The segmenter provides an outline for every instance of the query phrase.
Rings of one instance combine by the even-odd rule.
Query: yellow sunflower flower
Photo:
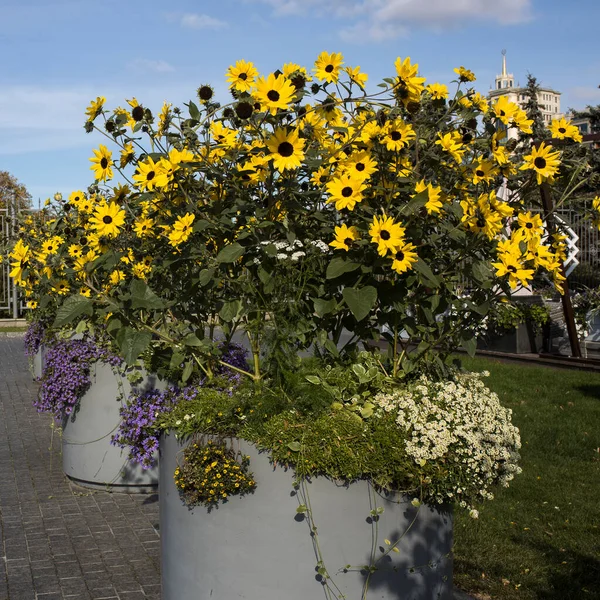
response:
[[[108,203],[105,201],[98,204],[89,222],[91,226],[95,231],[96,235],[100,237],[116,237],[119,233],[125,221],[126,213],[117,203],[113,202]]]
[[[186,213],[186,215],[179,217],[170,229],[168,235],[169,243],[174,247],[178,246],[189,238],[192,232],[192,227],[195,217],[192,213]]]
[[[106,97],[97,97],[96,100],[91,101],[90,105],[86,109],[85,113],[88,118],[88,121],[94,121],[96,118],[102,111],[103,106],[106,101]]]
[[[347,209],[352,211],[357,203],[362,201],[363,197],[363,193],[366,188],[363,180],[352,177],[348,172],[334,178],[326,184],[326,189],[330,196],[327,200],[327,203],[334,203],[337,210]]]
[[[334,231],[335,239],[328,244],[336,249],[348,251],[355,240],[361,239],[356,227],[352,226],[348,227],[345,223],[340,226],[336,226]]]
[[[561,163],[559,151],[552,151],[551,147],[542,142],[538,147],[533,147],[531,154],[524,156],[524,163],[519,170],[535,170],[538,184],[548,180],[551,181],[558,171]]]
[[[448,89],[446,85],[438,83],[434,83],[427,85],[426,89],[430,94],[433,99],[438,100],[448,99]]]
[[[411,125],[406,123],[400,119],[390,122],[385,128],[382,140],[388,150],[393,151],[398,151],[405,147],[409,143],[416,138],[416,134]]]
[[[401,274],[413,268],[412,265],[418,261],[418,256],[416,252],[415,253],[416,247],[413,243],[408,242],[397,248],[393,255],[392,269],[397,273]]]
[[[267,146],[271,154],[267,158],[272,158],[274,166],[278,171],[283,171],[300,167],[301,163],[304,158],[304,140],[299,138],[299,133],[297,129],[288,132],[283,128],[277,128],[274,133],[267,141]]]
[[[247,62],[244,60],[237,60],[235,66],[230,66],[226,74],[226,80],[231,84],[228,86],[238,92],[248,92],[253,88],[258,72],[252,62]]]
[[[264,77],[257,79],[256,88],[253,95],[257,102],[259,102],[262,108],[269,110],[272,115],[276,114],[278,110],[287,110],[294,97],[296,90],[289,80],[282,75],[276,75],[272,72],[265,81]]]
[[[330,83],[337,83],[338,79],[339,79],[340,69],[343,63],[343,55],[340,53],[329,53],[323,50],[315,62],[314,72],[315,72],[317,78]]]
[[[474,73],[470,70],[461,65],[460,67],[454,69],[454,72],[458,74],[460,82],[471,82],[476,80]]]
[[[551,120],[549,127],[552,137],[558,139],[572,139],[577,142],[582,142],[582,136],[578,128],[565,118]]]
[[[136,171],[132,178],[136,182],[136,186],[143,191],[153,191],[156,185],[157,166],[151,157],[148,156],[145,161],[138,161]]]
[[[113,175],[112,165],[113,167],[112,154],[104,145],[100,144],[98,150],[93,149],[94,157],[89,159],[93,164],[90,168],[94,173],[95,179],[97,181],[106,181],[112,179]]]
[[[405,237],[405,229],[400,223],[396,223],[392,217],[387,217],[385,214],[380,218],[374,215],[372,223],[369,229],[369,233],[372,242],[378,244],[378,252],[380,256],[386,256],[389,252],[393,253],[399,248],[405,244],[404,235]]]
[[[410,57],[405,58],[403,62],[399,56],[394,63],[397,74],[394,91],[399,99],[405,106],[411,102],[418,102],[423,91],[426,78],[422,77],[418,77],[418,64],[411,65]]]

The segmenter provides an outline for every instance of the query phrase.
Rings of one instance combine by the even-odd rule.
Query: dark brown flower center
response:
[[[342,189],[341,193],[343,197],[349,197],[352,195],[353,191],[352,187],[348,186],[346,186]]]
[[[334,66],[330,64],[329,64],[324,68],[325,72],[329,73],[333,72],[334,68]]]
[[[249,78],[248,77],[247,73],[241,73],[238,75],[238,79],[243,80],[241,81],[245,81]]]
[[[210,100],[211,99],[213,95],[213,91],[210,86],[201,86],[198,91],[198,95],[201,100],[206,101]]]
[[[155,176],[155,172],[153,171],[149,171],[146,176],[147,180],[147,181],[151,181]]]
[[[292,155],[294,151],[294,147],[293,146],[290,142],[285,141],[281,143],[280,143],[278,147],[278,152],[281,156],[286,157],[288,157]]]
[[[100,165],[102,169],[106,169],[108,166],[108,159],[105,157],[103,157],[100,162]]]
[[[352,245],[353,241],[353,239],[349,237],[348,237],[344,239],[344,243],[347,247],[348,246]]]
[[[238,117],[242,119],[247,119],[252,115],[253,111],[253,107],[250,103],[246,102],[240,102],[235,106],[235,111]]]
[[[112,223],[113,220],[111,216],[107,215],[103,217],[103,223],[105,223],[107,225],[111,223]]]
[[[396,254],[395,256],[396,260],[401,261],[403,261],[405,257],[405,254],[400,249]]]
[[[143,119],[144,115],[144,108],[141,106],[137,106],[132,109],[132,118],[137,122],[141,121]]]
[[[564,134],[566,133],[566,129],[563,127],[561,127],[558,129],[559,133]]]
[[[507,267],[507,270],[512,273],[516,273],[517,272],[517,268],[515,266],[511,265]]]
[[[527,222],[526,224],[526,228],[530,229],[533,228],[533,224],[531,222]]]
[[[380,235],[381,239],[382,239],[385,241],[389,240],[391,238],[391,234],[386,230],[381,230]]]
[[[402,137],[401,133],[397,131],[393,131],[391,134],[391,138],[393,141],[397,141],[401,139]]]
[[[362,163],[357,163],[355,167],[357,171],[361,172],[365,170],[365,165]]]
[[[545,168],[547,164],[546,160],[542,157],[536,157],[534,161],[534,166],[539,169],[543,169]]]
[[[478,177],[482,177],[486,174],[485,173],[483,170],[479,169],[476,170],[476,174]]]
[[[277,102],[280,98],[280,93],[275,90],[271,90],[267,93],[267,97],[270,101],[274,102]]]

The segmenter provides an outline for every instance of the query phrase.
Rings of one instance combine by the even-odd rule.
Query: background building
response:
[[[500,96],[507,96],[508,100],[517,104],[524,110],[527,101],[526,88],[515,84],[514,74],[507,72],[506,57],[506,51],[502,50],[502,70],[501,74],[496,76],[494,88],[489,90],[488,99],[492,102],[496,101]],[[538,103],[545,123],[549,124],[551,120],[560,118],[564,116],[560,107],[560,101],[561,93],[547,86],[540,86],[538,97]],[[508,133],[508,138],[517,138],[517,130],[514,128],[509,128]]]

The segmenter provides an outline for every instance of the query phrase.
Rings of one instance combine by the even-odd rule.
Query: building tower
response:
[[[526,88],[514,85],[514,75],[507,72],[506,55],[506,50],[502,50],[502,70],[501,74],[496,76],[494,87],[489,91],[488,96],[489,101],[493,103],[501,96],[507,96],[508,100],[517,104],[524,109],[527,102]],[[547,86],[540,86],[538,97],[538,103],[543,116],[544,121],[548,126],[552,120],[561,118],[563,115],[560,110],[560,99],[561,93]],[[508,139],[519,137],[516,128],[509,128],[507,134]]]

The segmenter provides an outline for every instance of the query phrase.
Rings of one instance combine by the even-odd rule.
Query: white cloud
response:
[[[138,71],[146,71],[160,73],[174,72],[175,70],[174,66],[163,60],[137,59],[130,62],[128,66],[130,69]]]
[[[339,35],[348,41],[381,41],[407,35],[411,28],[420,27],[436,30],[440,30],[450,27],[457,27],[471,23],[486,21],[502,25],[512,25],[525,22],[531,19],[532,0],[249,0],[267,4],[272,7],[276,16],[301,15],[308,14],[338,19],[346,23]]]
[[[188,13],[181,16],[180,22],[183,27],[194,29],[202,29],[221,30],[228,27],[228,24],[224,21],[215,18],[205,14]]]

